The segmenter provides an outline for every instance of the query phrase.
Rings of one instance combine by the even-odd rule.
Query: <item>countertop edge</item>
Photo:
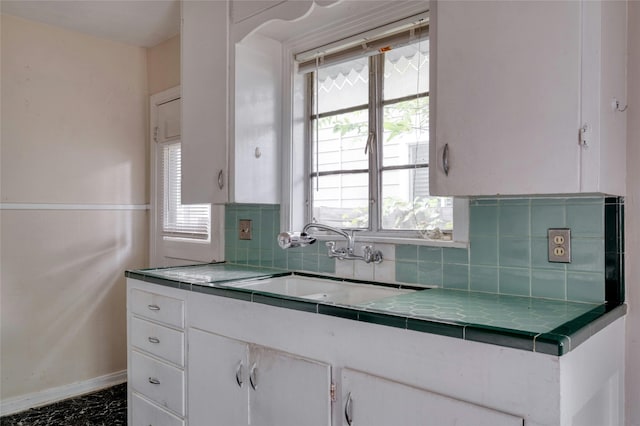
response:
[[[331,316],[413,331],[422,332],[516,349],[556,356],[561,356],[570,352],[596,333],[626,314],[627,308],[625,303],[614,307],[599,306],[579,317],[547,333],[538,333],[459,322],[450,322],[429,318],[409,316],[395,313],[376,311],[349,305],[319,303],[311,300],[253,291],[241,288],[224,286],[235,279],[204,283],[199,283],[168,279],[146,274],[144,270],[128,271],[124,275],[129,278],[158,285],[254,303],[257,303],[305,312]],[[293,271],[275,271],[272,273],[260,274],[249,279],[261,279],[299,274]],[[302,276],[318,276],[301,272]]]

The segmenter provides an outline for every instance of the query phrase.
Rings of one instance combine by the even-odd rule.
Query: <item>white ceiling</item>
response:
[[[4,14],[11,15],[111,40],[141,47],[153,47],[179,33],[180,29],[180,4],[178,0],[35,0],[0,0],[0,11]]]

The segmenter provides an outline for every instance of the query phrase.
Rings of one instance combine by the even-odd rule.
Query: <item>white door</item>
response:
[[[152,208],[150,226],[150,266],[160,267],[199,263],[224,260],[224,249],[222,245],[221,229],[223,221],[223,210],[220,206],[200,205],[182,205],[181,182],[182,178],[181,161],[182,152],[181,127],[181,101],[179,88],[174,88],[152,96],[150,115],[152,137],[150,153],[151,163],[151,200]]]
[[[331,426],[331,369],[330,365],[316,361],[297,357],[281,352],[253,345],[251,350],[250,391],[250,424],[260,426]]]
[[[342,369],[342,425],[347,426],[363,425],[370,426],[387,426],[391,425],[414,426],[523,426],[524,422],[521,418],[417,388],[350,369]]]
[[[431,90],[432,114],[430,150],[430,191],[432,195],[482,195],[580,192],[580,147],[579,143],[581,55],[580,44],[581,2],[574,1],[543,2],[525,0],[516,2],[502,1],[438,1],[431,10]],[[448,176],[444,171],[444,151],[448,151]]]
[[[189,424],[196,426],[240,426],[248,424],[248,388],[249,384],[247,363],[248,357],[248,347],[246,343],[195,329],[189,327],[188,370],[188,414]]]

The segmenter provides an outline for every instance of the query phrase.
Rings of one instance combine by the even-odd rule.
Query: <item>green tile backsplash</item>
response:
[[[396,282],[427,284],[445,288],[586,302],[601,302],[605,300],[605,197],[580,198],[531,198],[501,199],[479,198],[470,200],[469,249],[432,247],[405,244],[395,246],[395,277]],[[225,217],[226,259],[234,263],[336,274],[336,261],[327,257],[324,245],[320,243],[303,248],[280,250],[275,239],[279,231],[279,205],[228,204]],[[547,260],[547,228],[571,227],[572,259],[571,264],[551,263]],[[253,223],[253,239],[248,241],[238,240],[238,224],[239,219],[251,219]]]
[[[323,245],[319,243],[303,248],[298,248],[283,250],[278,246],[276,237],[280,231],[280,209],[278,205],[254,204],[227,204],[225,211],[225,259],[230,262],[249,265],[281,268],[331,274],[335,273],[335,261],[327,256]],[[242,219],[252,219],[253,240],[240,240],[238,233],[238,222]]]

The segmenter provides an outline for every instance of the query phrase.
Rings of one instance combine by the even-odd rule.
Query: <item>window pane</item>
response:
[[[314,143],[312,148],[313,154],[312,171],[328,171],[343,170],[368,169],[368,156],[364,154],[368,133],[368,118],[367,109],[354,112],[321,118],[318,124],[318,144]],[[315,131],[316,120],[312,120],[312,127]],[[319,156],[316,163],[316,156],[319,150]]]
[[[162,168],[161,172],[163,185],[161,196],[163,197],[163,207],[161,212],[162,228],[162,233],[165,238],[175,237],[208,240],[210,228],[210,204],[204,204],[182,205],[181,200],[181,146],[180,141],[164,145],[162,152]]]
[[[424,230],[437,228],[443,229],[453,229],[453,205],[452,198],[444,197],[428,197],[428,168],[413,169],[386,171],[382,172],[382,228],[390,230]]]
[[[318,113],[322,114],[323,112],[334,111],[355,106],[368,104],[368,58],[361,58],[324,68],[318,69]],[[313,108],[315,111],[315,104]]]
[[[343,174],[323,176],[312,178],[311,196],[313,201],[313,219],[320,223],[342,228],[367,228],[369,224],[368,212],[369,200],[368,193],[369,189],[368,174],[364,173],[356,174]]]
[[[383,161],[383,167],[399,165],[428,164],[429,124],[429,97],[422,97],[388,105],[384,107]]]
[[[385,53],[384,78],[384,100],[396,99],[420,93],[428,93],[429,89],[429,39],[427,38],[415,43],[396,49],[391,50]]]

